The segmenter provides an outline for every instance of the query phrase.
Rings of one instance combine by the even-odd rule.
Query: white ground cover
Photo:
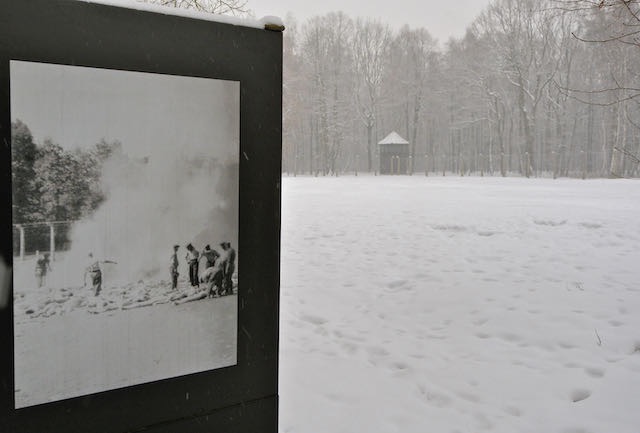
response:
[[[280,431],[305,433],[400,432],[637,433],[640,429],[640,186],[639,180],[594,180],[433,177],[360,177],[329,178],[291,177],[283,178],[283,205],[280,358]]]
[[[52,287],[36,289],[27,285],[35,279],[28,271],[34,268],[33,260],[16,263],[16,276],[14,314],[15,367],[15,393],[16,407],[23,407],[159,380],[236,364],[237,344],[237,295],[205,299],[184,303],[186,296],[192,296],[198,291],[191,288],[185,278],[181,276],[177,290],[172,290],[169,281],[147,281],[115,286],[107,281],[102,292],[96,297],[89,287],[55,287],[56,278],[51,278]]]

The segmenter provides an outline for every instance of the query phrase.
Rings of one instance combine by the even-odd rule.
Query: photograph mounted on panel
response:
[[[20,408],[235,365],[237,361],[237,312],[240,113],[239,82],[221,80],[17,61],[10,61],[11,139],[14,319],[15,407]]]

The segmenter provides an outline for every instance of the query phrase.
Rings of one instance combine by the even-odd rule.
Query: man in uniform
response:
[[[206,245],[202,253],[202,256],[204,256],[206,260],[206,267],[204,268],[209,268],[214,266],[216,262],[216,261],[220,256],[220,255],[217,251],[210,249],[210,245]]]
[[[38,252],[36,252],[37,259],[36,261],[35,274],[38,288],[39,288],[46,284],[46,278],[47,272],[51,270],[50,264],[49,257],[48,253],[41,254]]]
[[[187,253],[185,257],[186,260],[189,265],[189,273],[190,283],[192,287],[199,287],[199,277],[198,268],[200,256],[199,252],[195,249],[191,243],[186,246],[187,250]]]
[[[224,242],[220,244],[225,252],[225,263],[223,275],[224,279],[223,283],[224,293],[227,294],[233,294],[233,289],[232,276],[235,270],[236,252],[231,246],[230,242]]]

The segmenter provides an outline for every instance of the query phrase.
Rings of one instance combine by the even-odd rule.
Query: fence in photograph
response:
[[[54,260],[56,252],[68,250],[70,245],[69,235],[73,221],[51,221],[47,222],[35,222],[29,223],[13,224],[13,253],[14,259],[24,260],[26,256],[34,254],[37,252],[49,252],[51,260]]]

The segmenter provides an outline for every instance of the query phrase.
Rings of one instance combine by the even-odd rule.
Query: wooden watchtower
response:
[[[410,158],[409,142],[394,131],[391,133],[378,143],[379,147],[379,153],[380,157],[379,162],[380,166],[379,167],[380,174],[407,174],[409,169],[409,156]]]

